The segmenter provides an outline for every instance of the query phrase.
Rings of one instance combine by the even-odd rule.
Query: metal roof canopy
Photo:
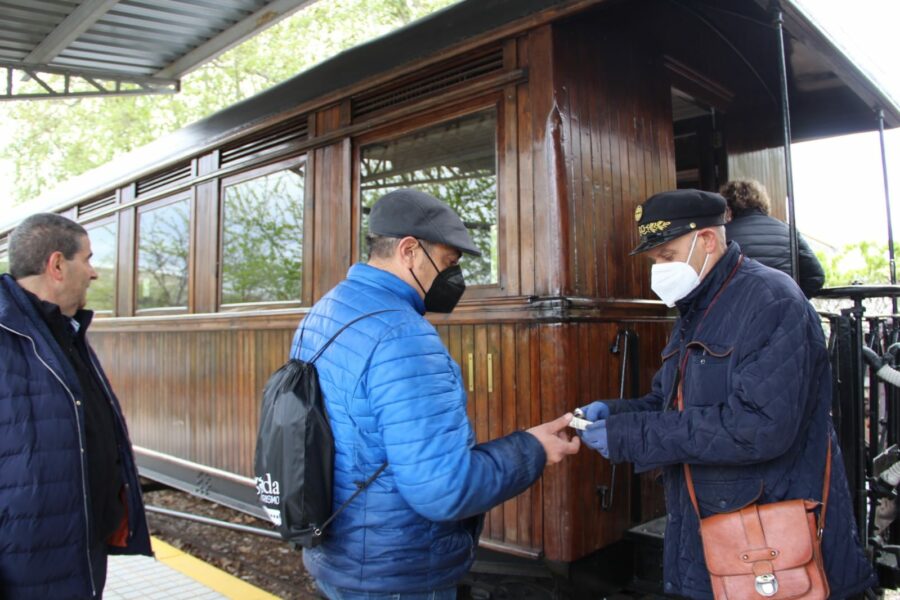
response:
[[[0,0],[0,73],[5,72],[0,87],[0,100],[145,94],[171,94],[180,90],[180,77],[203,63],[279,21],[314,0],[113,0]]]

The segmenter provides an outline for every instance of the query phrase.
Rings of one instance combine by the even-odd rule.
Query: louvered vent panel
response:
[[[295,143],[305,141],[308,136],[308,118],[305,114],[262,130],[250,136],[224,146],[220,152],[220,166],[225,166],[239,162],[245,159],[275,152]]]
[[[161,172],[155,174],[149,177],[142,179],[137,182],[137,196],[141,196],[149,193],[158,190],[189,180],[192,175],[191,163],[188,161]]]
[[[116,197],[114,193],[109,195],[98,198],[79,204],[77,208],[77,219],[82,220],[107,208],[115,205]]]
[[[352,97],[352,116],[356,119],[402,104],[432,96],[453,87],[461,85],[482,76],[501,71],[503,67],[503,58],[502,47],[474,57],[470,56],[462,60],[449,61],[437,66],[431,74],[425,77],[407,78],[366,93]]]

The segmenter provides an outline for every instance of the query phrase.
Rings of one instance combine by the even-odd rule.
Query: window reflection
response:
[[[365,233],[368,227],[368,212],[376,200],[391,190],[406,187],[422,190],[449,204],[462,218],[474,242],[483,252],[482,258],[464,255],[461,266],[469,285],[498,283],[498,218],[496,174],[496,117],[495,110],[467,116],[390,141],[374,143],[361,149],[362,251],[365,259]]]
[[[137,309],[143,309],[169,307],[185,307],[187,303],[189,233],[189,200],[183,199],[161,207],[141,212],[139,218],[137,292]]]
[[[115,288],[116,280],[115,276],[117,240],[117,224],[114,220],[106,223],[87,227],[92,252],[91,263],[99,278],[92,282],[87,292],[87,308],[96,311],[113,311],[115,302]]]
[[[292,301],[299,301],[301,295],[304,188],[305,182],[305,164],[272,173],[226,187],[223,194],[222,295],[222,304]]]
[[[8,254],[4,252],[5,253],[0,253],[0,274],[7,273],[9,269],[9,265]]]

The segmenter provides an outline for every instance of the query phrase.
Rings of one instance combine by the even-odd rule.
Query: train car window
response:
[[[221,305],[249,303],[297,302],[301,299],[303,258],[303,221],[305,178],[305,161],[293,166],[223,186],[222,248],[221,255]]]
[[[460,262],[468,285],[488,285],[498,283],[498,205],[497,182],[497,117],[495,109],[465,116],[394,139],[372,143],[360,148],[360,194],[362,205],[361,246],[364,261],[366,257],[364,237],[368,223],[368,212],[377,199],[391,190],[403,187],[420,189],[448,203],[460,215],[483,254],[480,258],[467,256]]]
[[[87,230],[91,243],[92,256],[91,263],[98,275],[98,279],[92,282],[87,292],[87,307],[99,314],[112,314],[115,306],[116,277],[117,235],[117,223],[114,219],[103,223],[86,225]]]
[[[136,301],[138,310],[160,308],[183,308],[187,307],[188,281],[188,260],[190,233],[190,205],[187,196],[162,206],[154,205],[143,207],[139,213],[137,252],[138,256]]]
[[[9,269],[9,264],[8,253],[4,251],[5,252],[0,252],[0,274],[7,273]]]

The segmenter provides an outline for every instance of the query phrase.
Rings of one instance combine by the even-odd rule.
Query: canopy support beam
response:
[[[137,76],[118,76],[96,71],[67,69],[41,64],[31,64],[27,65],[0,61],[0,73],[5,72],[0,80],[0,101],[92,96],[115,96],[177,93],[180,89],[180,80]]]
[[[776,25],[779,56],[778,62],[781,98],[781,112],[782,116],[787,207],[789,223],[790,238],[791,272],[794,279],[799,283],[800,279],[798,255],[799,250],[794,198],[791,147],[791,131],[786,53],[785,44],[784,18],[780,7],[776,4],[774,8],[774,25]]]

